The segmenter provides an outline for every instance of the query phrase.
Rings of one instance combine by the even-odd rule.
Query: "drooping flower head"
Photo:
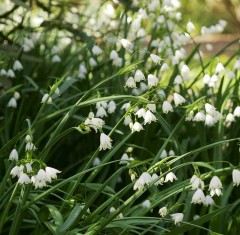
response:
[[[100,151],[102,150],[111,149],[112,147],[112,139],[110,137],[103,133],[101,133],[100,138]]]

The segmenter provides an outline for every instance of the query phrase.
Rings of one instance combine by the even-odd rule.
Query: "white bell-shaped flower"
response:
[[[19,177],[18,182],[20,184],[27,184],[31,183],[31,179],[29,177],[26,173],[21,172]]]
[[[130,130],[131,128],[132,132],[140,132],[142,129],[143,131],[143,129],[142,125],[138,122],[135,122],[135,123],[131,125],[131,123],[129,124],[130,126]]]
[[[13,96],[9,101],[7,105],[7,107],[16,108],[17,106],[17,102],[15,98]]]
[[[213,177],[210,182],[209,187],[210,195],[213,196],[216,194],[218,196],[220,196],[222,194],[221,189],[223,188],[222,185],[222,184],[220,180],[217,176],[213,176]]]
[[[159,64],[160,63],[162,59],[158,56],[154,54],[150,54],[150,57],[154,63]]]
[[[148,79],[148,87],[150,88],[158,85],[158,81],[159,82],[157,77],[151,74],[149,74],[148,77],[147,81]]]
[[[100,138],[100,151],[102,150],[111,149],[112,147],[112,139],[110,137],[103,133],[101,133]]]
[[[164,101],[162,107],[163,113],[167,113],[166,114],[169,112],[173,112],[173,108],[171,104],[167,101]]]
[[[136,88],[136,83],[133,77],[129,77],[126,82],[125,86],[129,88]]]
[[[183,221],[183,217],[184,217],[183,213],[176,213],[171,215],[172,219],[176,225],[177,224],[178,224]]]
[[[232,172],[233,185],[235,186],[239,186],[240,182],[240,171],[236,169],[235,168]]]
[[[240,117],[240,106],[237,106],[234,110],[233,114],[234,114],[235,117]]]
[[[9,160],[14,161],[12,160],[18,161],[18,153],[16,149],[13,149],[10,154],[9,156]]]
[[[178,180],[177,179],[176,175],[172,172],[170,172],[166,175],[164,183],[165,182],[169,182],[167,181],[173,182],[174,180]]]
[[[145,78],[145,77],[143,73],[139,70],[138,69],[135,73],[134,78],[135,82],[139,82],[146,79]]]
[[[16,60],[13,65],[13,70],[18,71],[22,70],[23,68],[23,67],[20,61]]]
[[[157,120],[156,116],[149,110],[148,110],[145,115],[144,118],[144,122],[145,126],[148,122],[149,125],[151,122],[156,122]]]
[[[191,203],[198,204],[202,204],[200,203],[204,204],[206,199],[205,200],[205,196],[202,189],[198,188],[193,195]]]
[[[176,106],[181,105],[181,104],[186,102],[185,98],[180,95],[176,93],[173,94],[174,102]]]
[[[165,217],[168,213],[167,207],[163,207],[159,209],[159,213],[161,217]]]
[[[97,56],[101,54],[102,54],[103,51],[102,50],[99,46],[95,45],[94,45],[92,49],[93,54]]]
[[[142,207],[146,208],[150,208],[151,204],[151,203],[148,199],[146,200],[142,203]]]
[[[210,195],[207,195],[205,198],[205,203],[204,204],[205,206],[214,205],[215,204],[214,201]]]

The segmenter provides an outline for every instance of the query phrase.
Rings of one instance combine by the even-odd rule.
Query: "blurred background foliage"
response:
[[[190,1],[186,0],[182,0],[182,7],[181,12],[185,13],[185,18],[193,21],[199,30],[203,25],[207,26],[215,23],[221,18],[228,22],[228,26],[225,30],[225,33],[236,34],[240,33],[240,0],[192,0]]]

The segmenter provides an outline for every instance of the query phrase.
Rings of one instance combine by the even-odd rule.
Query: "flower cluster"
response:
[[[109,116],[106,114],[108,113],[110,114],[115,112],[116,108],[116,103],[113,101],[108,102],[108,103],[105,101],[100,101],[102,102],[97,102],[96,105],[97,110],[96,115],[96,117],[100,117],[101,118]]]
[[[84,125],[95,130],[96,134],[97,132],[97,131],[102,129],[102,128],[105,123],[101,118],[95,118],[93,113],[91,112],[90,111],[88,118],[84,121]]]
[[[219,22],[215,25],[213,25],[210,27],[203,26],[201,29],[201,33],[202,35],[219,33],[223,32],[224,28],[226,27],[227,23],[225,20],[219,20]]]
[[[203,191],[204,187],[204,183],[200,178],[195,175],[193,175],[190,181],[190,182],[192,186],[192,190],[195,190],[195,193],[193,195],[192,200],[191,202],[195,204],[203,204],[207,206],[209,205],[213,205],[214,203],[213,199],[208,194],[206,197]]]
[[[58,174],[62,172],[54,168],[46,166],[47,165],[40,160],[32,158],[34,153],[33,153],[36,149],[35,145],[32,142],[32,136],[28,134],[25,138],[26,145],[25,148],[25,158],[19,160],[19,155],[17,150],[15,149],[12,150],[9,156],[9,160],[12,161],[16,161],[16,166],[13,167],[10,173],[14,179],[17,175],[18,179],[18,183],[21,184],[28,184],[32,183],[35,187],[36,188],[41,188],[47,186],[47,183],[51,183],[52,179],[56,179]]]
[[[206,103],[205,106],[205,110],[201,110],[196,113],[195,114],[193,110],[190,111],[186,117],[186,121],[203,122],[204,122],[206,126],[212,126],[218,122],[218,121],[222,119],[222,115],[219,111],[218,112],[214,106],[208,103]]]
[[[54,168],[48,167],[37,169],[35,166],[36,160],[33,159],[32,161],[24,164],[22,160],[11,170],[10,174],[14,177],[18,176],[18,183],[21,184],[28,184],[32,183],[35,187],[36,188],[42,188],[46,186],[47,184],[52,182],[52,179],[56,179],[57,178],[57,174],[62,172]]]
[[[110,54],[110,60],[112,60],[112,64],[117,67],[121,67],[123,62],[123,59],[120,57],[119,57],[118,53],[114,50],[112,50]]]
[[[159,178],[159,177],[155,172],[152,176],[147,172],[143,172],[140,177],[136,181],[133,188],[134,190],[138,189],[139,190],[143,188],[144,188],[145,185],[150,185],[153,181],[155,186],[162,185],[164,181],[165,182],[169,182],[167,181],[174,182],[172,181],[177,180],[177,178],[173,172],[169,172],[164,179],[164,177]]]
[[[193,175],[190,181],[190,182],[192,186],[192,190],[196,190],[195,191],[192,197],[192,201],[190,201],[194,204],[202,204],[206,206],[213,205],[214,205],[214,202],[212,198],[216,193],[219,196],[221,193],[221,187],[222,189],[221,183],[218,177],[216,176],[213,177],[209,185],[210,195],[205,195],[203,191],[204,187],[204,183],[198,176],[194,175]]]

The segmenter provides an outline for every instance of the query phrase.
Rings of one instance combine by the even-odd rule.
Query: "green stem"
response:
[[[9,178],[10,172],[15,164],[13,161],[12,161],[6,172],[6,174],[5,174],[3,179],[0,185],[0,195],[2,195],[5,189],[7,181]]]
[[[8,202],[2,214],[0,221],[0,234],[1,234],[3,226],[5,222],[5,220],[7,216],[9,210],[13,200],[14,199],[17,192],[18,186],[19,184],[17,183]]]
[[[69,191],[69,192],[66,198],[67,199],[71,198],[74,192],[78,186],[83,177],[83,175],[80,175],[76,181],[73,186],[71,184]],[[83,170],[84,171],[88,169],[91,165],[94,159],[95,159],[99,152],[99,147],[94,153],[88,162],[85,166]],[[123,116],[111,131],[109,134],[110,137],[112,134],[116,129],[123,119],[125,117]],[[66,203],[65,201],[62,206],[60,210],[63,209]],[[91,179],[91,176],[90,177]]]
[[[71,108],[68,112],[63,118],[59,124],[49,140],[46,145],[47,147],[54,137],[58,135],[68,120],[75,112],[78,108],[83,107],[92,103],[95,101],[95,103],[101,100],[98,98],[90,100],[93,101],[91,102],[88,101],[82,102],[84,98],[86,98],[89,94],[100,86],[118,76],[123,74],[128,71],[135,66],[142,62],[135,62],[137,63],[132,63],[132,64],[121,69],[115,74],[100,82],[94,86],[79,99]],[[106,98],[105,96],[103,100],[111,100],[111,98],[105,99]],[[120,97],[124,98],[125,97],[123,96],[115,96],[115,98],[117,97],[121,98]],[[131,98],[135,98],[132,95]],[[135,97],[139,99],[141,97]],[[126,99],[128,97],[126,96],[125,96]],[[128,98],[130,97],[129,95]]]
[[[21,194],[19,198],[19,202],[18,202],[17,206],[13,220],[10,231],[9,235],[14,235],[19,234],[19,229],[20,229],[23,218],[23,211],[24,213],[23,207],[25,204],[30,190],[30,186],[23,185],[21,190]],[[26,191],[25,189],[26,187]]]

